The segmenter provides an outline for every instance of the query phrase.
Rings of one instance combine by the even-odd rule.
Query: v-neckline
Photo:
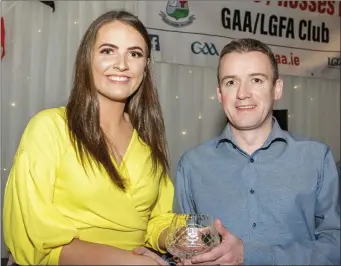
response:
[[[128,145],[127,149],[126,149],[124,154],[121,158],[121,161],[119,163],[114,159],[115,162],[119,170],[121,171],[122,169],[121,170],[124,160],[125,162],[129,154],[129,152],[133,143],[135,139],[136,131],[137,130],[133,129],[133,132]]]

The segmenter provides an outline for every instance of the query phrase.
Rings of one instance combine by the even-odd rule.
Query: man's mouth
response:
[[[235,107],[239,110],[251,110],[257,107],[255,106],[257,105],[243,105]]]

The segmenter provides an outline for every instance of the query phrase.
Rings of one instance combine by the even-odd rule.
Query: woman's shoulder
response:
[[[57,107],[53,108],[45,109],[38,112],[32,117],[30,122],[34,121],[35,122],[50,120],[52,120],[57,121],[61,119],[65,121],[66,117],[66,110],[65,106],[60,106],[62,107]]]
[[[64,106],[60,107],[59,107],[47,109],[42,110],[36,113],[30,120],[28,124],[28,125],[32,125],[47,126],[51,123],[60,124],[60,123],[65,124],[66,122],[66,110]]]
[[[66,132],[66,125],[67,127],[66,118],[66,110],[64,106],[60,107],[47,109],[40,111],[33,116],[30,120],[25,130],[24,135],[34,136],[44,136],[53,134],[54,135],[60,135],[61,138]]]

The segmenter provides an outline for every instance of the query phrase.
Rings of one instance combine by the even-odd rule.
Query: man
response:
[[[234,40],[224,47],[219,58],[217,95],[229,122],[220,136],[186,152],[179,161],[175,185],[177,206],[176,211],[188,213],[205,213],[217,218],[215,225],[222,238],[221,244],[208,252],[183,263],[201,263],[205,265],[214,264],[301,265],[340,265],[340,213],[338,176],[331,150],[325,145],[316,141],[295,138],[289,133],[281,129],[272,114],[274,102],[282,96],[283,81],[279,79],[277,62],[271,50],[262,42],[251,39]]]

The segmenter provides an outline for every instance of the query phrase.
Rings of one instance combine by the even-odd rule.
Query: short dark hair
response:
[[[251,52],[255,51],[260,52],[266,55],[270,61],[272,67],[273,77],[273,84],[276,84],[275,83],[279,77],[278,66],[277,62],[273,53],[269,47],[265,44],[258,40],[249,38],[244,38],[242,39],[237,39],[232,41],[223,48],[220,54],[218,67],[217,70],[217,74],[218,84],[220,84],[219,74],[221,59],[227,54],[234,52],[242,53]]]

